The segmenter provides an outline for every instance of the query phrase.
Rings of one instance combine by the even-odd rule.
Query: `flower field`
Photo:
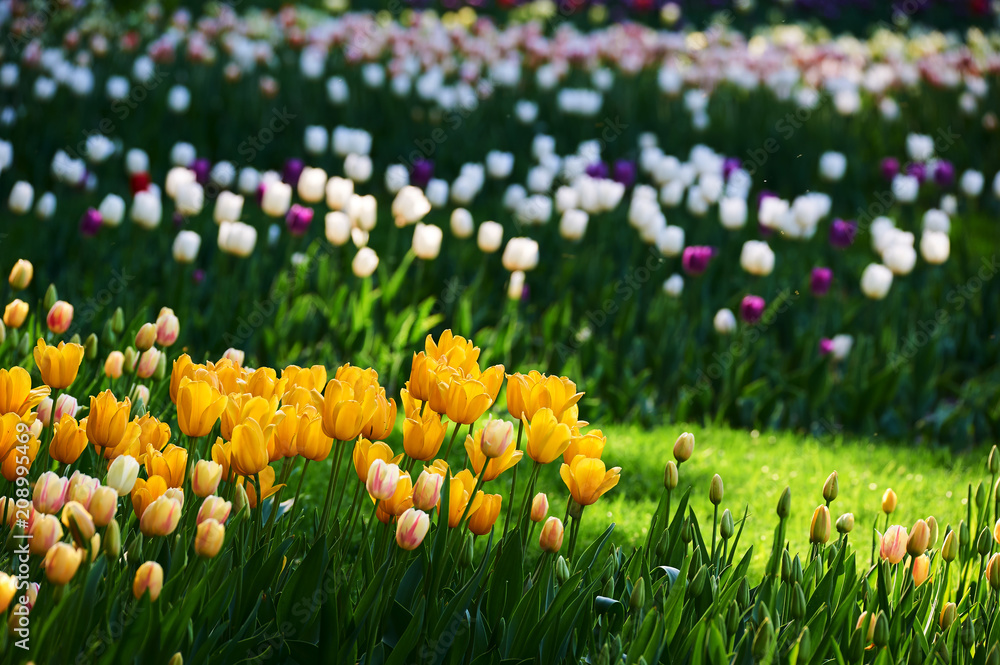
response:
[[[2,663],[717,663],[1000,663],[1000,398],[998,218],[1000,211],[1000,41],[996,6],[959,0],[875,8],[852,2],[737,2],[720,6],[670,2],[268,3],[9,3],[0,10],[0,267],[5,272],[0,329],[0,603]]]

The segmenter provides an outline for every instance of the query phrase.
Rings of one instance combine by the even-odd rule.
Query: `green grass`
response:
[[[692,486],[691,504],[707,537],[711,533],[712,507],[707,495],[712,474],[718,473],[724,480],[725,496],[719,511],[728,507],[738,522],[747,507],[750,513],[739,545],[741,552],[753,544],[752,577],[761,576],[777,521],[775,506],[786,485],[792,489],[792,506],[787,536],[792,552],[808,553],[808,531],[813,510],[822,502],[822,485],[832,470],[839,472],[839,496],[830,508],[834,522],[841,513],[852,512],[857,522],[851,539],[859,551],[859,561],[867,565],[871,530],[877,519],[880,532],[885,524],[880,499],[888,487],[898,494],[898,506],[890,521],[910,528],[915,520],[934,515],[942,528],[966,517],[968,483],[990,482],[985,467],[987,448],[958,455],[939,450],[889,444],[875,439],[816,439],[785,432],[760,434],[732,429],[677,425],[648,430],[627,426],[604,427],[608,442],[603,458],[608,465],[622,467],[620,484],[585,512],[578,548],[595,538],[613,521],[616,525],[611,541],[625,549],[644,543],[651,515],[662,493],[664,465],[671,457],[675,437],[685,429],[696,434],[695,456],[681,467],[678,493]],[[548,492],[551,514],[563,517],[567,493],[560,479],[558,462],[542,469],[537,490]],[[314,505],[322,501],[329,476],[328,463],[310,470],[303,492]],[[507,493],[509,473],[487,485],[486,491]],[[451,461],[455,470],[465,466],[465,451],[457,441]],[[522,459],[518,495],[519,499],[530,466]],[[402,451],[399,427],[389,442],[395,451]],[[350,480],[352,490],[357,480],[352,470]]]

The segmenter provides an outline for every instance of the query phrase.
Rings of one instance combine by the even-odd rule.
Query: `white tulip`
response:
[[[189,230],[183,230],[178,233],[175,239],[172,250],[174,259],[179,263],[190,263],[194,261],[200,248],[201,241],[201,237],[197,232]]]
[[[853,345],[853,337],[846,334],[838,334],[833,337],[831,341],[831,354],[835,360],[840,361],[844,360],[849,354]]]
[[[343,105],[348,101],[349,95],[349,88],[347,83],[341,76],[331,76],[326,83],[326,90],[330,102],[335,105]]]
[[[718,311],[714,317],[713,321],[713,325],[717,333],[721,335],[728,335],[735,331],[737,324],[735,316],[731,310],[727,308],[723,308]]]
[[[212,166],[209,176],[210,181],[215,184],[218,188],[227,189],[231,187],[236,179],[236,168],[231,162],[225,161],[220,161]]]
[[[725,197],[719,201],[719,213],[720,221],[723,227],[729,230],[736,230],[742,228],[746,225],[748,213],[748,208],[746,200],[742,198]]]
[[[944,211],[936,209],[929,209],[924,214],[922,220],[923,230],[928,231],[934,231],[941,232],[946,234],[950,232],[950,221],[949,217]]]
[[[164,187],[166,193],[171,199],[176,199],[182,185],[189,183],[196,182],[196,174],[191,170],[185,167],[178,166],[170,169],[167,174]]]
[[[433,207],[438,208],[444,207],[447,204],[449,191],[449,186],[446,180],[434,178],[429,181],[427,185],[425,194],[427,199]]]
[[[532,101],[526,100],[519,100],[515,105],[515,115],[520,123],[527,125],[532,123],[536,120],[538,113],[538,105]]]
[[[902,174],[897,174],[893,179],[891,186],[892,193],[897,200],[903,203],[911,203],[916,200],[919,190],[919,180],[914,176]]]
[[[486,156],[486,169],[490,178],[495,179],[504,179],[510,176],[514,163],[514,155],[509,152],[505,152],[494,150],[490,150]]]
[[[820,158],[819,167],[820,174],[823,179],[832,182],[840,181],[843,177],[846,171],[847,163],[846,157],[840,152],[829,151],[822,154]]]
[[[352,194],[345,211],[354,225],[365,231],[370,231],[375,227],[377,220],[377,203],[375,197],[371,195],[360,196]]]
[[[175,200],[178,212],[185,216],[196,215],[200,213],[203,207],[204,201],[204,191],[202,185],[197,182],[190,182],[182,184],[179,188]]]
[[[213,215],[214,221],[218,224],[225,221],[239,221],[241,216],[244,203],[244,196],[223,190],[218,195],[214,209]]]
[[[984,177],[982,173],[978,171],[969,169],[962,174],[960,181],[960,187],[964,194],[969,197],[978,197],[982,190],[984,185]]]
[[[323,200],[327,181],[327,173],[321,168],[304,167],[297,184],[297,190],[299,198],[308,203],[317,203]]]
[[[556,190],[555,197],[555,207],[556,211],[562,213],[568,210],[579,207],[580,201],[580,195],[574,187],[562,186]]]
[[[257,230],[250,225],[240,222],[223,221],[219,226],[218,245],[221,251],[244,258],[252,253],[257,240]]]
[[[9,195],[8,201],[8,205],[11,211],[16,214],[24,214],[30,210],[34,201],[34,190],[31,184],[25,181],[19,181],[14,184]]]
[[[539,259],[539,249],[537,241],[526,237],[515,237],[508,241],[502,256],[502,264],[509,271],[521,270],[527,272],[537,267]]]
[[[527,176],[527,189],[532,192],[539,193],[548,191],[552,186],[555,174],[544,167],[539,165],[530,169]]]
[[[113,460],[108,469],[105,485],[114,489],[120,497],[129,494],[135,484],[139,472],[140,466],[137,460],[133,457],[129,455],[120,455]]]
[[[904,276],[910,273],[915,265],[916,261],[916,252],[911,245],[899,243],[891,245],[882,255],[884,264],[896,275]]]
[[[306,126],[304,137],[304,147],[306,152],[313,155],[319,155],[326,152],[329,140],[329,135],[325,127],[315,125]]]
[[[921,237],[920,244],[920,252],[925,261],[931,264],[942,264],[948,260],[950,253],[950,240],[947,234],[937,231],[925,230]]]
[[[412,247],[414,252],[418,258],[426,260],[433,260],[439,255],[443,236],[443,232],[441,228],[436,225],[417,223],[412,240]]]
[[[353,244],[358,248],[366,247],[369,239],[369,233],[361,228],[353,227],[350,231],[350,236]]]
[[[750,274],[758,276],[767,276],[773,271],[775,260],[775,254],[765,241],[750,240],[745,242],[741,250],[740,261],[741,267]]]
[[[594,212],[609,211],[616,208],[619,204],[624,194],[625,190],[624,184],[609,179],[599,180],[597,190],[598,198],[597,207],[589,211]]]
[[[385,185],[389,192],[394,194],[398,192],[403,188],[409,184],[409,174],[407,168],[400,164],[394,164],[387,167],[385,174]]]
[[[946,194],[942,196],[939,206],[942,212],[949,216],[956,214],[958,209],[957,198],[952,194]]]
[[[683,291],[684,283],[683,277],[679,274],[674,273],[663,283],[663,291],[669,296],[675,298],[680,297]]]
[[[657,247],[661,254],[667,257],[674,257],[680,255],[685,246],[685,233],[683,228],[675,225],[669,225],[660,229],[655,239]]]
[[[326,237],[330,243],[336,246],[342,246],[350,239],[351,233],[351,221],[345,213],[340,211],[333,211],[326,214],[325,219],[325,233]]]
[[[108,194],[102,201],[99,206],[98,210],[101,215],[103,224],[110,226],[119,226],[124,218],[126,207],[125,201],[119,196],[115,194]]]
[[[526,191],[522,185],[514,183],[508,186],[506,189],[502,199],[502,204],[505,209],[514,211],[527,196]]]
[[[102,163],[115,153],[115,144],[106,136],[102,134],[96,134],[89,136],[86,142],[86,157],[93,163],[98,164]]]
[[[1000,171],[995,176],[993,180],[992,187],[993,193],[995,198],[1000,198]]]
[[[665,184],[660,190],[660,200],[663,205],[670,207],[675,207],[679,205],[684,198],[685,190],[685,184],[680,180],[673,180]]]
[[[688,213],[689,212],[697,217],[703,217],[707,212],[709,207],[709,203],[703,196],[699,185],[693,185],[688,189],[688,193],[686,201]]]
[[[191,93],[185,86],[179,85],[174,85],[168,92],[168,96],[167,103],[170,110],[176,114],[182,114],[186,112],[190,106],[191,98]]]
[[[876,300],[881,300],[888,294],[893,280],[893,273],[889,268],[881,264],[871,263],[864,269],[860,283],[862,292],[869,298]]]
[[[149,158],[147,153],[141,149],[133,148],[128,150],[125,156],[125,169],[127,174],[132,175],[140,173],[144,173],[149,171]]]
[[[367,155],[363,155],[352,153],[345,158],[344,169],[345,175],[356,183],[365,183],[372,177],[372,161]]]
[[[908,155],[913,160],[920,162],[926,162],[934,155],[934,141],[931,136],[913,133],[907,135],[906,142]]]
[[[326,200],[327,206],[333,210],[343,210],[347,205],[351,197],[354,193],[354,182],[349,179],[333,175],[326,184]]]
[[[522,299],[524,294],[524,288],[526,277],[525,273],[519,269],[511,273],[511,274],[507,292],[509,299],[517,301]]]
[[[193,145],[186,142],[178,142],[171,148],[170,160],[173,165],[179,167],[189,167],[195,161],[197,154]]]
[[[292,193],[291,186],[283,182],[271,182],[265,185],[261,202],[261,207],[264,213],[271,217],[280,218],[286,215],[291,205]]]
[[[561,236],[566,239],[572,241],[578,241],[582,239],[587,227],[589,217],[586,211],[572,209],[564,212],[560,220],[559,231]]]
[[[238,183],[238,189],[245,195],[255,195],[260,184],[261,179],[258,171],[252,167],[245,167],[239,172]]]
[[[879,216],[874,219],[870,227],[870,233],[872,240],[872,247],[879,255],[889,245],[887,235],[889,233],[895,229],[895,224],[890,218],[883,216]]]
[[[366,278],[371,276],[377,268],[379,263],[379,258],[375,251],[367,246],[360,248],[352,261],[352,270],[355,275],[360,278]]]
[[[494,221],[484,221],[479,227],[477,237],[477,245],[482,252],[487,254],[497,252],[502,243],[504,233],[502,225]]]
[[[459,238],[469,238],[473,233],[475,228],[471,213],[467,209],[461,208],[457,208],[452,211],[450,218],[450,227],[453,234]]]
[[[403,226],[416,223],[429,213],[431,209],[431,205],[423,191],[416,187],[409,185],[404,185],[397,193],[391,205],[391,213],[397,226]]]
[[[35,213],[38,218],[43,220],[51,218],[55,212],[57,203],[55,195],[51,192],[45,192],[38,200],[35,206]]]
[[[162,217],[162,204],[159,197],[153,192],[149,191],[140,191],[134,196],[131,212],[131,217],[133,221],[141,227],[147,229],[153,229],[159,225]]]

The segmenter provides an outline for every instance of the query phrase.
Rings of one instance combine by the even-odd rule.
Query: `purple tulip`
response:
[[[936,163],[933,175],[934,182],[941,187],[948,187],[954,182],[955,170],[953,164],[946,160],[942,160]]]
[[[821,356],[825,356],[833,352],[833,340],[829,338],[821,338],[819,345],[819,352]]]
[[[101,227],[103,222],[102,217],[99,211],[93,208],[88,208],[81,218],[79,228],[81,233],[86,236],[93,236],[97,234]]]
[[[696,276],[701,274],[707,269],[709,261],[715,255],[715,248],[707,246],[689,246],[684,249],[682,257],[682,266],[685,272],[691,275]]]
[[[899,172],[900,167],[898,159],[894,157],[885,157],[881,163],[881,171],[883,178],[891,182]]]
[[[723,163],[723,171],[724,179],[728,180],[730,175],[741,167],[741,162],[739,158],[733,157],[726,157]]]
[[[286,215],[286,225],[290,232],[294,236],[300,236],[306,233],[311,223],[314,213],[313,209],[297,204],[293,204]]]
[[[839,219],[834,219],[830,229],[829,241],[832,246],[839,249],[847,248],[853,244],[857,231],[857,222]]]
[[[282,181],[294,188],[297,186],[298,181],[305,166],[304,162],[300,159],[296,158],[291,158],[286,161],[284,167]]]
[[[195,173],[197,182],[203,186],[207,184],[209,180],[211,165],[210,161],[206,158],[197,158],[194,162],[191,168]]]
[[[740,307],[740,314],[743,321],[749,324],[754,324],[760,320],[765,308],[765,301],[762,297],[753,295],[748,295],[743,298]]]
[[[919,162],[913,162],[907,165],[907,174],[916,177],[919,183],[923,184],[927,176],[926,164]]]
[[[255,199],[258,206],[261,206],[263,197],[266,187],[266,183],[261,182],[258,186],[255,195]]]
[[[425,159],[418,159],[413,162],[410,177],[410,184],[422,188],[426,187],[427,183],[432,179],[434,172],[434,161]]]
[[[826,294],[829,290],[831,285],[833,274],[831,269],[826,267],[817,267],[812,270],[810,278],[810,289],[813,295],[818,297]]]
[[[621,159],[614,162],[612,179],[626,187],[630,187],[634,184],[636,177],[636,168],[634,163],[629,160]]]
[[[586,174],[594,178],[606,178],[608,174],[607,166],[602,162],[596,162],[586,166]]]

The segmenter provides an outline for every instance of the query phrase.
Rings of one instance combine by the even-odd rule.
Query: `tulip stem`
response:
[[[452,436],[450,440],[444,457],[446,462],[450,456],[451,451],[459,430],[462,424],[456,421],[454,424],[455,425]]]
[[[259,473],[254,475],[253,479],[256,490],[256,504],[257,519],[254,524],[255,535],[254,537],[255,545],[259,538],[263,521],[262,514],[262,509],[263,503]]]
[[[575,562],[573,558],[577,538],[582,520],[582,516],[585,506],[581,505],[580,506],[579,514],[573,518],[570,543],[568,555],[569,560]]]
[[[342,450],[337,450],[337,468],[336,472],[335,483],[340,481],[340,471],[344,455]],[[336,503],[336,507],[333,513],[334,516],[338,515],[341,506],[344,493],[342,490],[337,493]],[[345,483],[346,481],[346,475],[345,477]]]
[[[512,471],[512,479],[508,505],[504,525],[503,537],[505,538],[507,534],[515,496],[516,489],[518,465],[515,464]],[[523,430],[523,421],[519,420],[517,437],[515,451],[520,450],[521,441]]]
[[[522,501],[522,507],[520,511],[517,526],[519,527],[523,525],[526,517],[530,512],[531,498],[532,494],[540,467],[539,462],[535,461]]]
[[[716,553],[716,545],[718,529],[718,504],[715,504],[714,507],[713,526],[712,537],[712,549],[711,558],[714,565]]]
[[[325,535],[326,527],[331,507],[333,492],[336,480],[336,476],[338,469],[338,462],[340,458],[339,454],[339,442],[335,441],[333,448],[335,459],[331,461],[331,467],[330,478],[324,503],[324,508],[317,537],[321,534]]]
[[[311,460],[306,459],[301,472],[300,477],[294,497],[292,506],[290,511],[288,528],[286,531],[286,538],[290,533],[291,529],[293,528],[295,516],[298,508],[299,498],[308,465]]]
[[[369,520],[364,524],[359,547],[364,547],[369,525],[376,519],[377,508],[381,500],[375,499],[372,509]],[[348,578],[347,589],[351,589],[357,568],[362,556],[360,549],[351,568],[351,572]]]

